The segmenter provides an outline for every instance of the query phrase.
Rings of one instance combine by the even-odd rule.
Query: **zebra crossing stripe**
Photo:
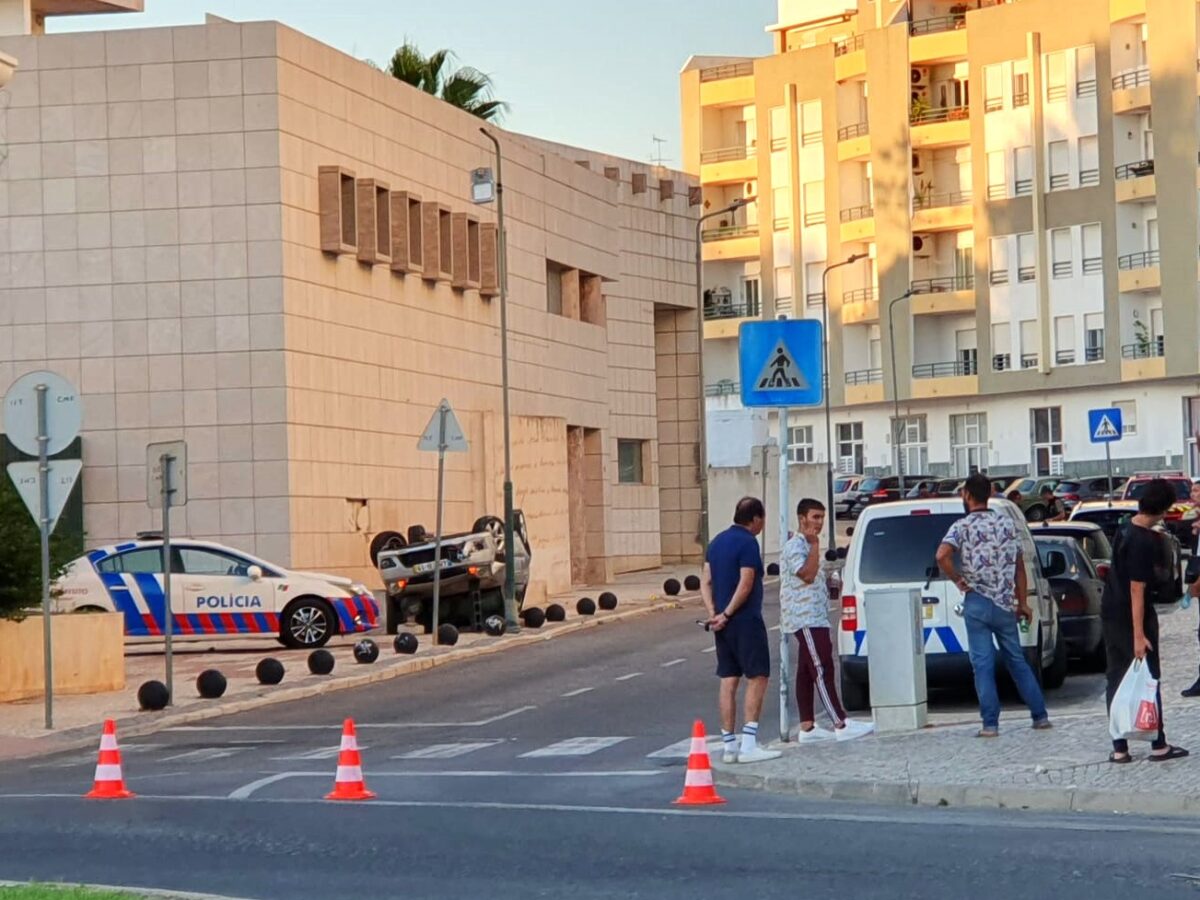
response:
[[[541,748],[520,755],[520,758],[572,757],[590,755],[599,751],[631,739],[627,737],[576,737],[557,742]]]
[[[692,751],[693,738],[686,738],[648,754],[645,758],[654,759],[686,759]],[[708,738],[707,745],[710,749],[720,744],[722,739],[718,736]]]
[[[423,759],[449,759],[458,757],[502,743],[500,739],[482,741],[435,744],[390,757],[394,759],[418,760]]]
[[[315,760],[332,759],[337,757],[341,750],[341,745],[335,745],[330,747],[324,747],[301,753],[271,758],[272,761],[298,760]],[[361,751],[368,748],[360,745],[357,749]]]
[[[201,748],[176,754],[161,758],[161,762],[181,761],[198,762],[209,761],[233,756],[249,748],[243,747],[219,747]]]

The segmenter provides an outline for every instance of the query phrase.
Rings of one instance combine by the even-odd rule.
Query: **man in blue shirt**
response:
[[[770,648],[763,614],[763,565],[756,538],[763,530],[766,512],[760,499],[746,496],[737,504],[733,525],[714,538],[709,544],[701,586],[701,594],[709,615],[708,626],[714,633],[718,676],[720,680],[719,703],[725,762],[752,763],[778,758],[782,754],[757,747],[758,721],[767,689],[770,670]],[[739,683],[743,676],[747,681],[744,724],[740,752],[736,744],[736,706]]]

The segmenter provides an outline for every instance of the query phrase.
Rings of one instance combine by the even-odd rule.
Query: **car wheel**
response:
[[[1056,689],[1062,686],[1066,678],[1068,667],[1068,658],[1066,644],[1060,625],[1054,651],[1052,664],[1046,671],[1043,677],[1043,686],[1048,689]]]
[[[1045,519],[1046,511],[1045,507],[1041,505],[1036,505],[1029,508],[1025,513],[1027,521],[1034,522],[1040,522]]]
[[[870,705],[868,686],[849,678],[843,672],[840,680],[841,698],[845,709],[850,712],[867,710]]]
[[[483,516],[476,520],[471,529],[472,533],[488,532],[492,535],[498,546],[502,546],[504,537],[504,522],[501,518],[494,516]]]
[[[294,649],[314,649],[324,646],[336,631],[336,620],[332,610],[325,601],[317,598],[301,598],[289,604],[281,617],[281,638],[285,645]]]
[[[403,549],[407,544],[404,537],[397,531],[384,531],[379,533],[372,539],[369,550],[371,565],[377,565],[377,559],[380,552]]]

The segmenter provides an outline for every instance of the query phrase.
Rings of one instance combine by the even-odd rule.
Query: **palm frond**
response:
[[[404,44],[396,50],[390,62],[388,70],[392,76],[415,87],[424,88],[427,77],[428,68],[426,59],[415,44],[406,40]]]
[[[487,120],[492,120],[506,110],[506,105],[493,99],[493,84],[489,75],[469,66],[463,66],[452,73],[450,77],[444,82],[441,93],[443,99],[455,106]]]
[[[443,86],[448,77],[445,73],[446,64],[451,57],[451,52],[447,49],[440,49],[427,56],[426,61],[425,90],[429,93],[441,96],[443,90]]]

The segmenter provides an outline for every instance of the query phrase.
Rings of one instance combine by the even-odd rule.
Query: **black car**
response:
[[[1100,614],[1101,599],[1104,582],[1093,561],[1074,537],[1046,534],[1039,528],[1032,531],[1043,571],[1048,579],[1059,608],[1060,623],[1070,656],[1082,659],[1096,668],[1104,667],[1105,655]]]
[[[1098,500],[1108,500],[1119,497],[1126,480],[1121,476],[1113,477],[1111,493],[1107,476],[1096,476],[1061,481],[1055,489],[1054,496],[1069,511],[1080,502]]]
[[[901,499],[900,484],[900,476],[868,476],[860,483],[859,490],[858,509],[869,505]],[[905,475],[904,480],[904,493],[907,494],[911,488],[922,482],[932,484],[934,480],[922,475]]]
[[[1108,537],[1103,528],[1094,522],[1080,521],[1052,522],[1030,523],[1029,528],[1035,539],[1044,536],[1064,537],[1074,539],[1083,551],[1092,561],[1102,579],[1106,576],[1112,560],[1112,547]]]

